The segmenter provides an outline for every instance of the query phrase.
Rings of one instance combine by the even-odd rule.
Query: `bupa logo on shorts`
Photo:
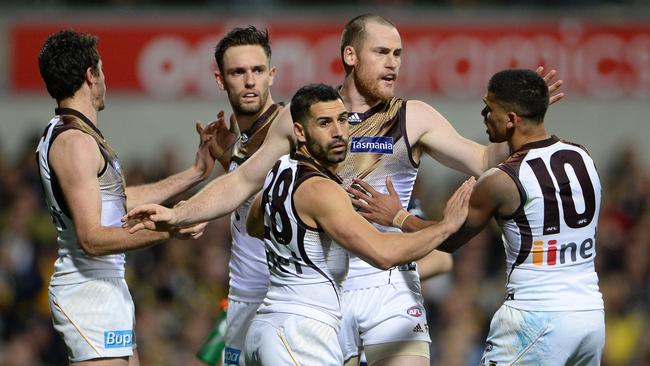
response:
[[[241,350],[229,347],[226,347],[224,353],[224,364],[227,365],[239,365],[239,361],[241,352]]]
[[[407,314],[413,317],[420,317],[423,313],[419,306],[413,306],[407,310]]]
[[[132,347],[133,343],[133,332],[130,330],[114,330],[110,331],[104,331],[104,348],[121,348]]]
[[[389,154],[393,154],[393,137],[377,136],[353,136],[352,139],[350,152],[355,153],[366,153]]]

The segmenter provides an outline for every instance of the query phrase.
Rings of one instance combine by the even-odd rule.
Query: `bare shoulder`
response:
[[[97,144],[93,137],[81,131],[75,129],[71,129],[61,133],[54,141],[50,150],[50,160],[55,169],[67,166],[80,168],[91,167],[98,167],[102,161],[101,153]]]
[[[497,206],[500,213],[506,215],[511,213],[520,204],[520,196],[518,188],[516,184],[509,175],[500,169],[496,168],[491,168],[480,176],[474,189],[474,192],[477,196],[492,200]]]
[[[329,178],[317,176],[308,179],[297,188],[294,194],[294,199],[297,209],[310,213],[327,211],[341,206],[344,204],[351,204],[347,194],[339,184]]]

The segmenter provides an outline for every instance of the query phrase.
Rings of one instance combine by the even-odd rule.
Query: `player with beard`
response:
[[[234,28],[221,39],[215,48],[215,58],[218,68],[215,72],[216,81],[220,89],[226,90],[236,121],[230,120],[231,135],[221,126],[220,145],[226,145],[224,151],[212,151],[213,156],[218,157],[225,171],[233,171],[247,160],[263,143],[270,126],[283,108],[281,104],[274,103],[270,92],[276,68],[271,66],[271,49],[269,43],[268,33],[251,26],[244,28]],[[250,322],[266,294],[269,278],[264,245],[260,240],[248,235],[246,229],[246,219],[253,197],[239,205],[231,216],[231,230],[232,242],[229,266],[230,277],[228,301],[227,324],[224,340],[225,344],[224,355],[225,364],[244,365],[244,360],[240,356]]]
[[[270,274],[269,290],[250,327],[245,344],[246,364],[251,365],[321,365],[338,366],[343,364],[343,356],[337,336],[341,319],[341,285],[348,271],[348,252],[356,254],[375,266],[385,269],[423,257],[458,228],[466,216],[467,202],[474,184],[473,178],[464,183],[449,201],[442,222],[414,234],[380,232],[355,211],[336,174],[338,164],[345,160],[348,146],[349,126],[343,102],[335,89],[320,83],[300,88],[293,98],[290,107],[299,148],[297,152],[282,157],[267,176],[263,192],[253,204],[248,220],[249,233],[264,238]]]
[[[363,178],[378,191],[386,193],[385,180],[390,175],[403,204],[407,204],[416,177],[421,154],[425,153],[447,166],[471,175],[478,175],[507,157],[508,149],[506,144],[481,145],[462,137],[444,117],[428,104],[413,100],[407,102],[393,96],[400,68],[402,47],[399,33],[391,22],[377,15],[362,15],[351,20],[344,28],[341,44],[341,56],[347,74],[339,91],[346,108],[351,127],[350,153],[338,169],[345,185],[350,185],[356,177]],[[356,365],[361,348],[365,350],[369,364],[384,365],[407,363],[417,365],[429,365],[429,339],[416,266],[412,264],[388,270],[380,270],[353,256],[350,265],[350,273],[346,282],[344,318],[341,330],[341,341],[347,363]],[[170,210],[158,205],[145,205],[130,212],[128,216],[144,220],[131,228],[134,232],[142,228],[161,229],[223,216],[260,189],[264,181],[264,173],[273,167],[276,159],[289,152],[294,144],[291,117],[286,108],[271,127],[264,143],[257,152],[235,172],[215,180],[181,207]],[[548,87],[551,93],[559,86],[559,82]],[[555,75],[553,71],[544,78],[548,81]],[[562,95],[557,94],[551,101],[559,99]],[[379,227],[383,230],[397,230],[393,228]]]

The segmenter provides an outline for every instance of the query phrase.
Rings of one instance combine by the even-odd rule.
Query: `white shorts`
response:
[[[54,327],[62,336],[67,347],[69,361],[76,362],[100,358],[132,357],[136,346],[134,330],[135,322],[135,316],[134,305],[126,283],[123,278],[104,278],[91,280],[78,284],[49,286],[49,301]]]
[[[252,321],[261,302],[253,302],[251,303],[234,300],[230,297],[228,301],[227,318],[227,325],[224,340],[225,344],[223,365],[230,365],[245,366],[245,361],[242,356],[242,351],[244,347],[246,335]]]
[[[595,366],[599,365],[605,341],[604,310],[580,311],[556,311],[536,312],[517,309],[503,304],[500,309],[496,312],[491,322],[490,329],[482,359],[480,364],[485,366],[520,365],[572,365]]]
[[[430,343],[429,331],[419,282],[388,284],[376,287],[344,291],[342,311],[343,316],[339,338],[345,361],[359,355],[363,346],[395,342],[414,341],[420,341]]]
[[[268,366],[284,365],[295,366],[343,366],[343,356],[340,349],[335,329],[325,323],[309,318],[298,315],[281,313],[283,314],[258,314],[252,322],[247,335],[245,345],[245,357],[247,366],[263,365]]]

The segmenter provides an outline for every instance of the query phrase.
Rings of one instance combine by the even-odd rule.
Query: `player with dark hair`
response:
[[[144,231],[133,234],[122,228],[120,220],[127,210],[143,203],[162,203],[195,185],[209,176],[214,164],[208,148],[213,138],[196,123],[201,140],[194,164],[189,169],[155,183],[133,187],[126,187],[120,163],[115,153],[98,128],[97,113],[104,109],[106,88],[101,59],[97,50],[98,37],[65,29],[52,35],[46,41],[39,54],[39,68],[47,90],[57,103],[54,116],[49,123],[37,147],[37,161],[48,207],[57,230],[59,249],[49,287],[49,300],[55,329],[62,335],[68,350],[69,359],[72,364],[113,365],[139,365],[134,330],[135,316],[134,305],[124,278],[125,251],[143,248],[169,239],[171,235],[181,238],[195,238],[201,235],[206,223],[167,232]]]

